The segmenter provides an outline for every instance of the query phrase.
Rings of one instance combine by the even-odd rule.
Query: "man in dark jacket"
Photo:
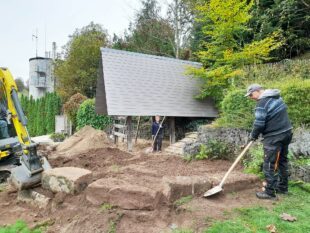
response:
[[[162,142],[164,134],[163,126],[161,125],[160,120],[160,116],[155,116],[155,120],[152,124],[152,139],[155,140],[154,143],[153,151],[155,152],[157,151],[161,152]],[[158,130],[159,130],[158,135],[157,132]],[[155,137],[156,135],[156,138]]]
[[[288,117],[287,108],[280,95],[280,91],[276,89],[270,89],[264,90],[259,84],[253,84],[248,87],[246,96],[258,102],[255,109],[255,120],[253,125],[253,129],[250,136],[251,140],[256,140],[262,133],[264,149],[264,159],[263,170],[266,180],[266,185],[263,192],[256,192],[256,196],[261,199],[272,199],[276,198],[276,193],[287,194],[288,192],[288,146],[292,138],[292,126]]]

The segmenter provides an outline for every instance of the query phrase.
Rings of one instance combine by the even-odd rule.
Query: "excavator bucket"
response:
[[[34,174],[34,172],[30,172],[25,164],[21,159],[21,165],[16,167],[11,170],[11,175],[9,179],[9,183],[10,181],[18,190],[27,189],[33,187],[41,183],[41,180],[42,172],[51,168],[51,167],[49,163],[45,157],[41,157],[42,169],[37,170]]]

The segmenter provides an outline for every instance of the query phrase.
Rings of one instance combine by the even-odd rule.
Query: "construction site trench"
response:
[[[111,228],[118,232],[169,232],[178,228],[189,228],[199,232],[210,224],[206,219],[225,219],[224,212],[237,207],[245,207],[259,204],[266,205],[266,201],[257,200],[254,195],[261,185],[259,178],[253,175],[244,174],[240,165],[233,171],[224,187],[224,192],[208,199],[203,198],[202,194],[213,186],[218,184],[230,165],[232,161],[216,160],[204,160],[187,162],[179,156],[172,155],[166,152],[160,153],[145,153],[144,149],[150,145],[150,141],[139,140],[132,153],[126,152],[121,145],[116,147],[103,132],[87,126],[56,146],[46,145],[40,145],[40,153],[44,154],[52,165],[53,169],[44,173],[41,186],[28,190],[18,191],[6,183],[0,184],[0,226],[14,224],[18,218],[26,221],[31,228],[40,225],[46,226],[46,232],[110,232]]]

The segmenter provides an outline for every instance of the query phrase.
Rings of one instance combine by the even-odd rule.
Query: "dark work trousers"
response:
[[[264,148],[264,159],[263,170],[267,184],[265,188],[267,194],[274,196],[276,191],[277,190],[288,191],[288,157],[287,159],[288,151],[288,147],[291,141],[292,137],[292,132],[288,131],[281,134],[264,138],[263,142]]]
[[[156,140],[155,138],[153,150],[156,151],[161,151],[163,136],[164,135],[157,135]]]

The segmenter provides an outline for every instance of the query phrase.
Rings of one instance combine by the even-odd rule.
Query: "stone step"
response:
[[[95,205],[99,206],[105,203],[118,207],[125,210],[154,210],[165,203],[173,203],[180,198],[191,195],[196,196],[201,196],[207,191],[218,184],[224,175],[224,172],[221,172],[210,175],[194,176],[166,176],[160,177],[153,183],[148,181],[148,173],[144,177],[146,183],[137,182],[136,177],[127,174],[123,176],[115,178],[116,177],[103,178],[91,183],[86,190],[86,200]],[[234,192],[255,187],[259,187],[260,179],[253,175],[244,174],[239,171],[234,171],[232,177],[229,177],[223,188],[224,188],[223,192],[226,193]],[[137,170],[141,170],[139,166]]]
[[[223,186],[223,189],[225,193],[234,192],[240,191],[253,188],[256,187],[261,187],[261,181],[259,177],[255,175],[249,174],[245,174],[239,171],[233,171],[228,177],[226,181]],[[212,177],[210,177],[211,182],[213,183],[213,187],[219,184],[220,183],[222,178],[224,177],[225,173],[223,172],[224,173],[220,173],[212,174]]]
[[[196,140],[193,138],[182,138],[184,139],[180,140],[181,142],[188,143],[192,143]]]
[[[190,138],[197,139],[198,137],[198,133],[192,133],[188,135],[186,135],[186,138]]]
[[[196,131],[192,132],[185,133],[185,137],[188,137],[190,135],[197,135],[198,137],[198,132]]]
[[[173,154],[183,155],[184,149],[182,148],[174,147],[170,146],[172,147],[167,147],[169,148],[165,149],[165,152]]]
[[[173,177],[164,176],[162,180],[163,186],[163,193],[167,200],[171,203],[183,197],[191,195],[201,195],[205,192],[211,188],[211,181],[205,176],[171,176]]]
[[[186,143],[182,141],[179,141],[175,143],[170,146],[181,148],[185,147]]]
[[[91,203],[95,205],[100,205],[106,203],[128,210],[154,210],[158,205],[162,197],[162,194],[159,189],[158,191],[150,188],[132,183],[123,179],[114,178],[103,178],[98,180],[94,182],[89,185],[86,191],[86,199]]]

